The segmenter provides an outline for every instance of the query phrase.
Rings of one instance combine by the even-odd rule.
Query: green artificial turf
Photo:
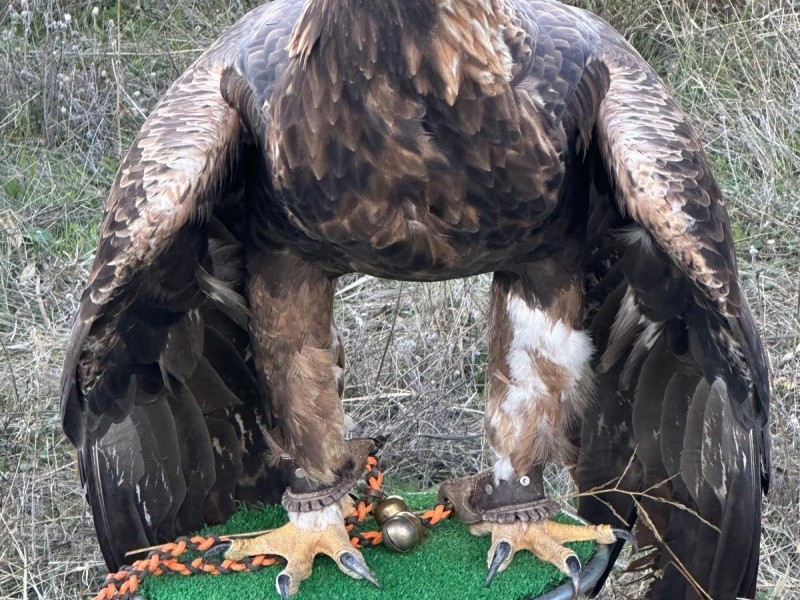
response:
[[[312,577],[303,583],[294,600],[329,598],[356,600],[384,600],[486,598],[502,599],[533,598],[553,589],[565,579],[555,567],[541,563],[528,552],[518,553],[508,570],[497,575],[490,589],[483,588],[487,570],[486,557],[490,542],[489,538],[472,536],[465,525],[446,520],[431,529],[426,541],[405,555],[382,547],[364,549],[363,553],[371,569],[382,583],[383,589],[378,591],[367,582],[354,580],[339,572],[333,561],[324,556],[317,556]],[[273,583],[282,566],[276,565],[254,573],[241,573],[219,576],[204,575],[151,577],[145,580],[140,592],[149,600],[226,600],[231,598],[254,599],[279,598]],[[271,506],[258,509],[240,510],[225,525],[204,529],[203,534],[235,533],[268,529],[282,525],[287,519],[281,507]],[[402,494],[413,510],[428,509],[435,503],[436,492]],[[570,543],[584,565],[594,552],[594,542]],[[374,521],[368,519],[364,524],[364,529],[375,529]],[[570,518],[562,514],[555,519],[569,522]]]

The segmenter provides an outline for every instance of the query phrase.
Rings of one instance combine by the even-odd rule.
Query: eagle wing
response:
[[[653,598],[707,597],[728,598],[754,594],[758,563],[761,498],[769,484],[768,380],[764,355],[749,308],[739,286],[733,240],[720,189],[714,179],[706,155],[687,120],[658,76],[622,38],[601,20],[586,16],[597,36],[594,61],[608,71],[608,88],[599,106],[590,150],[591,192],[586,261],[587,322],[598,348],[595,365],[597,395],[583,416],[575,475],[582,491],[613,487],[620,491],[581,499],[580,512],[593,522],[615,522],[638,514],[640,538],[657,548],[643,564],[663,570],[663,577],[652,582]]]
[[[268,393],[260,387],[250,356],[247,306],[243,296],[245,231],[236,225],[253,173],[263,168],[253,157],[251,140],[236,109],[223,95],[247,39],[257,31],[260,46],[250,49],[260,60],[260,76],[269,80],[286,60],[284,51],[298,8],[285,9],[280,15],[269,5],[250,13],[207,51],[171,87],[145,123],[121,165],[105,206],[98,250],[68,344],[62,379],[62,423],[67,436],[77,449],[80,472],[105,560],[113,570],[123,562],[126,551],[170,539],[210,522],[226,520],[239,501],[275,501],[283,491],[280,474],[265,464],[270,418]]]

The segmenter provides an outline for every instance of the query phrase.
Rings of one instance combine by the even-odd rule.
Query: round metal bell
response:
[[[373,512],[373,516],[377,524],[382,527],[387,520],[400,512],[409,511],[409,509],[407,505],[401,497],[392,495],[394,496],[388,496],[377,502]]]
[[[426,533],[425,529],[420,519],[415,515],[407,511],[403,511],[395,514],[388,518],[382,526],[381,531],[383,544],[392,550],[405,553],[424,540]]]

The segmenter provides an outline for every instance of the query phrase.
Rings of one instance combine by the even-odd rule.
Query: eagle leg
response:
[[[568,425],[582,409],[591,387],[590,360],[593,348],[589,335],[580,329],[583,302],[580,279],[570,267],[581,254],[565,248],[564,261],[558,264],[544,263],[524,265],[514,271],[495,273],[492,289],[492,319],[489,346],[490,390],[485,419],[486,437],[494,456],[493,468],[473,476],[448,482],[442,486],[439,494],[452,503],[458,519],[471,524],[472,533],[492,535],[487,582],[508,566],[518,550],[527,549],[543,560],[551,563],[573,579],[576,592],[579,588],[580,563],[574,553],[561,544],[568,541],[587,540],[610,543],[621,537],[629,539],[630,534],[606,526],[567,526],[547,520],[559,507],[544,496],[542,466],[549,461],[567,458],[569,454]]]
[[[567,429],[583,409],[591,388],[592,374],[590,363],[593,347],[589,334],[580,329],[583,302],[580,280],[558,273],[559,266],[545,265],[540,268],[529,266],[514,273],[496,273],[492,287],[492,315],[489,342],[489,374],[490,388],[484,423],[488,443],[494,456],[493,471],[497,482],[522,477],[534,468],[550,461],[567,459],[571,450]]]
[[[289,524],[257,537],[232,542],[225,552],[226,558],[235,559],[261,554],[280,555],[288,562],[276,581],[276,588],[283,598],[294,594],[302,581],[310,576],[316,554],[327,554],[348,575],[378,584],[361,555],[351,546],[344,522],[349,500],[346,494],[355,484],[373,444],[371,440],[345,440],[340,376],[345,362],[333,320],[334,281],[330,275],[289,251],[261,249],[248,256],[248,298],[252,315],[250,326],[256,367],[264,389],[269,391],[276,427],[269,432],[274,458],[282,463],[289,472],[289,487],[281,500],[289,515]]]
[[[344,355],[333,320],[334,279],[315,265],[286,250],[261,250],[248,256],[248,298],[251,311],[250,328],[255,363],[263,388],[269,391],[276,425],[270,432],[270,441],[276,457],[289,458],[310,479],[322,485],[332,484],[336,479],[336,473],[349,459],[345,436],[345,421],[341,398],[340,378],[344,368]]]

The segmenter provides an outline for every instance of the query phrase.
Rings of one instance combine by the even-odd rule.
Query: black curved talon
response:
[[[576,556],[570,556],[565,560],[568,571],[568,574],[572,581],[573,589],[573,600],[577,599],[579,595],[580,585],[580,576],[581,566],[580,562]]]
[[[291,577],[287,574],[282,572],[277,576],[276,581],[276,587],[281,596],[281,600],[288,600],[290,597],[291,581]]]
[[[500,541],[495,549],[486,579],[485,584],[485,588],[490,587],[491,583],[501,566],[507,559],[510,556],[512,548],[510,543],[506,541]]]
[[[204,559],[205,561],[222,559],[227,551],[232,545],[233,542],[228,540],[229,541],[222,541],[216,544],[204,553]]]
[[[616,528],[612,528],[612,532],[617,539],[626,541],[630,543],[632,551],[635,553],[638,551],[638,542],[635,535],[631,532],[627,530],[623,529]]]
[[[373,584],[377,589],[382,589],[382,586],[374,574],[370,571],[365,562],[357,557],[354,553],[349,552],[345,552],[338,557],[339,563],[348,570]]]

